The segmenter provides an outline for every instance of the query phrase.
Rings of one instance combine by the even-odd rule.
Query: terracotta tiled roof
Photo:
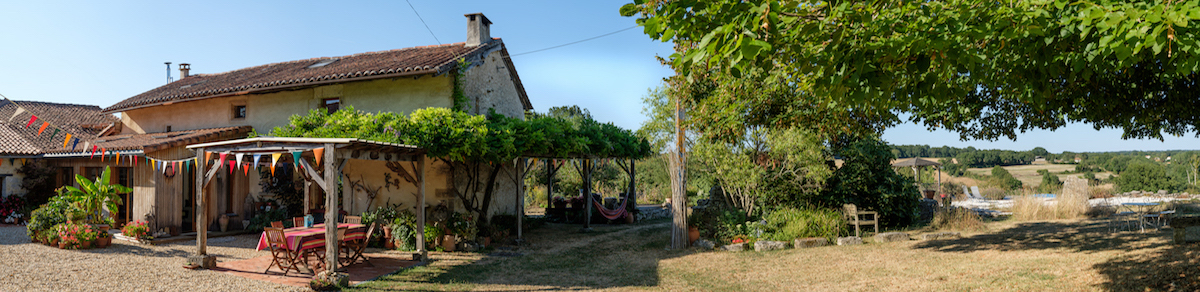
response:
[[[438,74],[449,72],[456,65],[455,60],[491,50],[503,45],[497,37],[494,41],[475,47],[468,47],[463,43],[417,47],[366,53],[337,57],[325,57],[277,63],[245,68],[217,74],[195,74],[127,99],[103,110],[110,113],[151,105],[256,91],[276,90],[321,84],[431,73]],[[522,103],[528,104],[522,89]]]
[[[18,108],[11,103],[0,100],[0,154],[17,155],[30,155],[37,154],[46,150],[61,147],[65,134],[69,133],[78,137],[82,140],[94,139],[102,131],[120,122],[117,118],[109,114],[104,114],[98,106],[88,105],[64,104],[29,101],[14,101],[27,111],[8,121]],[[49,128],[41,135],[37,135],[37,130],[44,120],[64,131],[53,137],[53,129]],[[31,115],[36,115],[39,119],[29,128],[25,127],[29,120]]]
[[[138,150],[145,152],[151,152],[177,146],[239,138],[244,138],[253,128],[249,126],[230,127],[203,129],[160,133],[132,134],[105,136],[92,141],[97,146],[111,151]],[[84,146],[80,144],[75,150],[60,147],[46,152],[50,153],[89,153],[92,149],[80,149]]]

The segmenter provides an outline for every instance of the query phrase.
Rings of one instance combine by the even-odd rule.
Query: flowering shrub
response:
[[[122,235],[130,237],[137,238],[141,239],[149,237],[149,230],[146,221],[141,220],[137,220],[127,224],[122,228]]]
[[[15,213],[17,213],[24,204],[24,200],[23,197],[15,195],[11,195],[9,196],[0,198],[0,218],[7,217]]]
[[[83,243],[95,241],[99,235],[99,232],[89,225],[71,222],[73,223],[65,223],[57,225],[54,228],[60,238],[60,242],[65,242],[68,247],[73,248],[79,248]]]

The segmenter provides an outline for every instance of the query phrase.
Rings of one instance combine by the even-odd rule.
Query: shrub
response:
[[[1040,192],[1047,193],[1053,193],[1057,192],[1062,188],[1063,182],[1059,179],[1057,175],[1051,173],[1047,170],[1043,169],[1037,172],[1042,175],[1042,179],[1040,184],[1038,188]]]
[[[790,241],[797,238],[820,237],[831,239],[836,238],[845,229],[846,223],[840,212],[835,210],[808,208],[803,209],[789,208],[784,208],[773,211],[764,218],[765,223],[763,227],[766,234],[762,237],[780,241]]]
[[[821,195],[810,202],[816,205],[839,208],[844,204],[851,203],[861,208],[879,212],[880,225],[891,227],[909,225],[917,219],[920,196],[912,179],[898,174],[892,167],[890,163],[894,157],[888,145],[878,139],[866,139],[853,142],[837,151],[843,158],[845,163],[827,180],[827,187]]]
[[[1020,189],[1024,183],[1012,176],[1010,172],[999,166],[996,166],[991,169],[991,176],[988,183],[996,187],[1007,190]]]
[[[27,234],[32,238],[43,233],[49,233],[54,226],[64,223],[68,221],[66,215],[71,207],[68,202],[58,197],[54,197],[50,201],[38,208],[30,212],[30,217],[27,226]]]
[[[392,239],[398,249],[403,250],[414,250],[416,247],[416,216],[411,212],[407,210],[402,210],[393,214],[391,213],[385,214],[389,217],[393,217],[388,224],[392,230]],[[426,238],[427,243],[432,239]]]
[[[246,229],[256,231],[262,231],[264,227],[269,226],[271,222],[282,221],[287,218],[287,211],[283,208],[275,208],[268,211],[259,213],[250,219],[250,223]]]
[[[949,208],[944,208],[935,213],[934,217],[931,223],[932,227],[939,230],[979,231],[986,229],[979,215],[973,211],[965,208],[953,207]]]
[[[1114,181],[1120,192],[1137,191],[1151,191],[1164,190],[1173,191],[1181,188],[1178,183],[1172,180],[1165,167],[1159,164],[1150,162],[1142,162],[1140,163],[1130,163],[1127,167]]]

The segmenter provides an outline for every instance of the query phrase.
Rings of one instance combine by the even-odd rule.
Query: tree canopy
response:
[[[311,110],[307,115],[292,115],[287,126],[274,128],[270,135],[283,137],[338,138],[355,138],[412,145],[426,149],[429,156],[455,161],[477,160],[500,163],[507,163],[521,156],[600,158],[643,158],[651,153],[649,143],[631,132],[608,123],[600,123],[588,117],[574,119],[546,116],[537,116],[524,120],[493,113],[486,116],[479,116],[444,108],[429,108],[416,110],[407,116],[390,112],[372,113],[357,110],[350,105],[332,114],[322,109]]]
[[[780,100],[765,98],[727,99],[725,108],[693,108],[711,125],[739,121],[768,125],[813,119],[867,120],[886,127],[904,117],[932,128],[941,127],[960,133],[962,138],[995,139],[1034,129],[1054,129],[1075,121],[1124,130],[1123,138],[1162,138],[1162,134],[1181,135],[1200,131],[1200,119],[1189,111],[1200,104],[1193,92],[1200,68],[1200,43],[1190,22],[1200,19],[1200,3],[1193,1],[1070,1],[1064,0],[1012,1],[955,0],[935,1],[683,0],[637,0],[620,8],[622,16],[638,16],[637,22],[652,39],[675,42],[678,51],[665,60],[690,81],[716,81],[721,88],[751,90],[760,87],[776,88],[794,97]],[[804,115],[804,111],[834,113],[830,115]],[[713,100],[703,96],[692,96],[692,100]]]

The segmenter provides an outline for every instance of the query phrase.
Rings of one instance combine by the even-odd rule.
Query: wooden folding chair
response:
[[[286,242],[286,238],[282,228],[267,227],[269,228],[264,228],[268,243],[268,248],[272,255],[272,262],[263,273],[268,273],[271,267],[278,267],[286,277],[288,270],[293,270],[299,273],[300,271],[297,265],[297,258]]]
[[[275,221],[270,224],[272,228],[280,228],[280,229],[284,228],[283,222],[281,221]]]
[[[360,216],[345,216],[344,219],[345,223],[354,224],[361,224],[361,220],[362,221]]]
[[[371,223],[367,230],[364,238],[356,241],[347,242],[345,246],[348,255],[345,266],[353,264],[359,259],[362,259],[364,263],[370,266],[374,266],[364,254],[363,254],[371,239],[376,226],[376,223]]]
[[[292,220],[293,223],[293,227],[303,227],[305,226],[305,222],[304,217],[294,217]]]

